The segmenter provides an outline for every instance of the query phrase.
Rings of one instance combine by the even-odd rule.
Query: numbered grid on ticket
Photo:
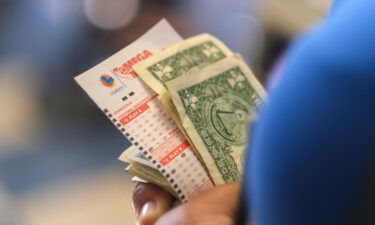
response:
[[[213,186],[208,174],[195,156],[193,151],[181,132],[156,98],[156,93],[149,88],[132,70],[132,66],[148,57],[163,48],[182,40],[176,32],[163,20],[135,42],[95,67],[75,78],[78,83],[88,94],[122,133],[146,156],[167,179],[182,201],[190,199],[195,195]]]

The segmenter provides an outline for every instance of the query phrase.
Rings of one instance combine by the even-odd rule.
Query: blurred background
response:
[[[105,117],[74,81],[73,77],[92,67],[133,41],[162,18],[166,18],[184,38],[204,32],[210,33],[220,38],[234,51],[241,53],[260,80],[264,82],[274,66],[280,59],[282,53],[297,35],[306,31],[324,18],[331,0],[104,0],[0,0],[0,225],[73,225],[90,224],[133,225],[134,221],[130,198],[133,185],[130,181],[131,177],[124,172],[125,164],[116,159],[129,143]]]

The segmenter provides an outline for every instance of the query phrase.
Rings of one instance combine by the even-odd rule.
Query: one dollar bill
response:
[[[220,41],[216,38],[208,34],[201,34],[175,44],[157,53],[146,60],[134,66],[134,69],[141,78],[157,93],[162,96],[166,92],[165,83],[184,75],[189,72],[194,70],[201,69],[207,66],[222,60],[233,55],[233,53]]]
[[[196,152],[198,157],[202,160],[193,143],[190,139],[181,123],[181,120],[166,88],[164,83],[171,81],[187,74],[193,71],[199,70],[225,59],[233,56],[233,52],[219,40],[211,35],[207,34],[201,34],[182,41],[175,44],[157,53],[140,63],[134,66],[134,69],[137,73],[155,92],[159,94],[158,98],[182,131]]]
[[[211,177],[216,185],[225,183],[241,181],[244,158],[244,152],[247,141],[247,131],[250,119],[253,117],[256,109],[263,104],[266,94],[263,88],[251,71],[242,60],[237,57],[230,57],[214,64],[166,83],[183,124],[188,134],[202,157]]]

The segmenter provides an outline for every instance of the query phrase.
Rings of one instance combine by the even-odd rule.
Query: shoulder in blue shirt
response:
[[[344,2],[335,2],[336,9],[318,30],[292,48],[278,87],[271,91],[269,104],[260,112],[260,118],[253,134],[251,151],[248,155],[248,165],[245,177],[246,200],[251,203],[253,214],[259,225],[296,225],[375,224],[374,215],[375,171],[375,28],[373,24],[375,20],[375,0],[348,0]]]

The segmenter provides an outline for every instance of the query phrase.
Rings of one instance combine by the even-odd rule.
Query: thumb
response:
[[[151,225],[155,223],[155,221],[171,208],[172,200],[173,202],[173,197],[168,193],[161,188],[155,185],[147,183],[138,183],[133,191],[133,206],[135,211],[136,219],[138,225]]]

